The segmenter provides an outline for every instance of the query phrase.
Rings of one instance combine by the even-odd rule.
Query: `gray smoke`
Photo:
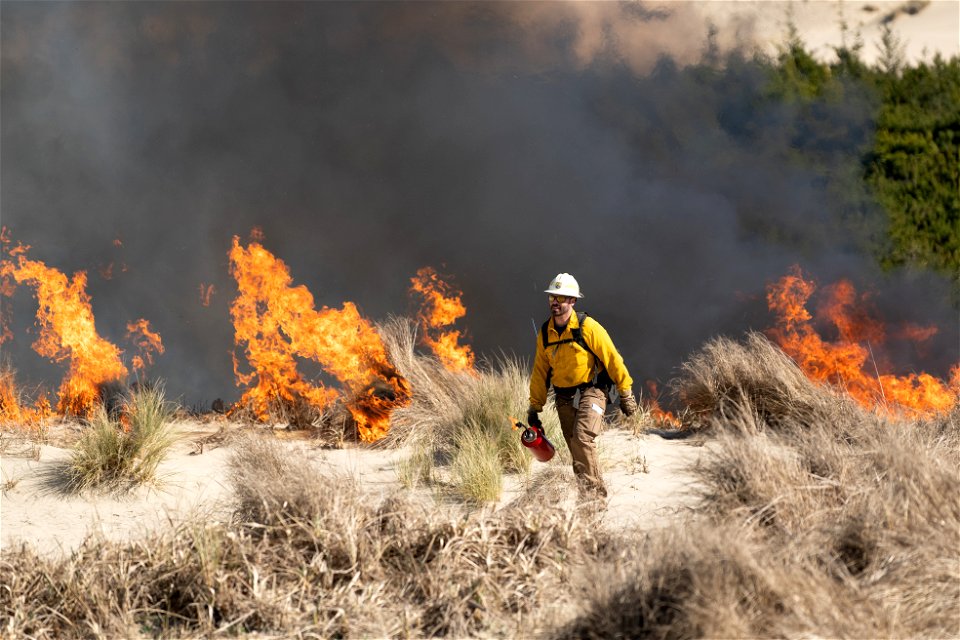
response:
[[[226,259],[231,240],[261,226],[267,248],[287,263],[297,284],[307,285],[319,304],[337,308],[350,299],[372,320],[416,311],[408,295],[409,280],[421,266],[433,265],[464,291],[468,339],[481,354],[533,354],[534,330],[547,315],[543,289],[556,272],[574,273],[587,295],[580,305],[608,327],[637,381],[669,379],[683,359],[710,337],[769,327],[763,288],[797,263],[821,283],[849,277],[890,321],[938,324],[923,362],[904,352],[899,363],[943,375],[959,358],[960,330],[944,278],[904,272],[883,275],[837,211],[831,165],[810,169],[793,162],[799,107],[757,104],[768,78],[747,59],[732,57],[725,71],[693,73],[685,66],[706,51],[707,25],[681,2],[668,11],[612,3],[4,3],[2,15],[2,221],[16,240],[33,246],[30,256],[68,273],[86,269],[99,333],[126,349],[125,323],[144,316],[161,335],[167,350],[150,371],[187,403],[237,399],[230,354],[234,344],[228,307],[236,291]],[[14,339],[1,348],[25,381],[56,386],[63,372],[30,350],[35,304],[23,286],[12,299]],[[819,123],[835,129],[838,152],[854,153],[870,140],[873,97],[852,87],[845,100],[818,113]],[[216,287],[208,307],[201,305],[200,283]],[[876,234],[879,211],[872,211],[863,225]],[[111,280],[99,275],[113,263]]]

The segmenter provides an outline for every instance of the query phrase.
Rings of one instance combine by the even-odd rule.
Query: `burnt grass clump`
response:
[[[293,637],[550,637],[561,638],[818,637],[957,637],[960,606],[960,410],[925,420],[889,418],[863,410],[831,390],[809,382],[762,336],[750,335],[743,341],[715,340],[689,359],[677,384],[702,424],[704,453],[693,471],[700,499],[696,508],[670,526],[650,531],[619,531],[602,525],[602,512],[560,507],[548,489],[533,482],[526,496],[495,512],[421,499],[411,492],[371,493],[351,478],[331,475],[304,452],[256,434],[235,441],[230,480],[235,496],[232,520],[216,523],[196,520],[125,544],[92,539],[66,559],[40,556],[29,546],[6,550],[0,560],[0,626],[8,637],[209,637],[254,635]],[[432,368],[411,358],[408,363],[425,380]],[[456,414],[453,407],[438,406],[435,411]]]

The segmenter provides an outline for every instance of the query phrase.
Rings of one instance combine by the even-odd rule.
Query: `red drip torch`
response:
[[[542,427],[530,426],[525,426],[520,422],[516,422],[516,428],[523,428],[521,435],[521,442],[525,447],[529,448],[533,456],[538,460],[542,462],[547,462],[552,459],[555,453],[555,448],[547,438]]]

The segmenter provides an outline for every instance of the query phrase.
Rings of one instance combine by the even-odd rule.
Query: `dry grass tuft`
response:
[[[782,426],[814,423],[817,416],[860,412],[852,400],[810,380],[788,356],[761,334],[751,332],[743,343],[722,337],[713,339],[683,364],[680,377],[674,384],[677,394],[701,426],[722,426],[728,423],[739,427],[738,417],[753,413],[759,420],[758,424],[776,429]]]
[[[412,486],[418,482],[446,483],[460,497],[471,502],[490,502],[498,500],[502,493],[503,473],[529,473],[533,456],[520,444],[519,432],[512,429],[510,418],[525,418],[529,397],[527,369],[522,362],[506,357],[486,364],[476,374],[448,372],[436,359],[415,354],[416,325],[407,319],[395,318],[379,328],[392,361],[411,384],[413,395],[410,405],[394,411],[388,445],[409,444],[415,452],[398,470],[405,483]],[[558,449],[557,459],[560,464],[567,454],[555,412],[548,410],[543,413],[548,436]]]
[[[69,461],[63,471],[66,477],[65,488],[69,491],[78,492],[90,489],[113,491],[128,489],[156,480],[156,470],[174,441],[175,437],[170,421],[174,410],[165,399],[163,387],[141,387],[129,392],[117,413],[128,425],[122,424],[121,419],[111,416],[104,404],[96,406],[88,427],[74,447]]]
[[[592,579],[585,589],[588,611],[553,635],[558,638],[608,638],[613,637],[658,638],[722,637],[888,637],[882,618],[875,618],[875,607],[860,607],[845,584],[827,577],[810,563],[796,562],[789,550],[772,548],[748,526],[732,523],[718,527],[687,522],[687,526],[657,531],[637,547],[624,544],[616,556],[590,572]]]
[[[403,486],[408,489],[415,489],[422,485],[429,485],[435,481],[434,458],[434,452],[421,444],[414,446],[411,455],[397,463],[396,472],[398,478]]]

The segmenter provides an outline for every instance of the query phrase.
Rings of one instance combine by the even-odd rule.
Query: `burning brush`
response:
[[[788,355],[792,357],[809,378],[842,388],[863,406],[894,413],[906,411],[923,417],[952,409],[960,398],[960,365],[953,366],[951,380],[947,382],[925,373],[898,376],[880,372],[886,365],[877,350],[887,339],[887,329],[868,314],[851,283],[845,280],[825,288],[815,317],[807,310],[807,304],[817,287],[813,282],[804,278],[800,268],[795,266],[792,272],[768,287],[767,296],[768,307],[776,316],[776,326],[767,332]],[[898,332],[900,338],[914,342],[928,339],[937,332],[937,328],[909,326]],[[814,320],[831,325],[836,329],[837,338],[831,341],[823,339],[812,326]]]
[[[45,396],[41,396],[31,407],[24,403],[18,390],[12,369],[0,369],[0,426],[24,426],[31,428],[41,425],[45,420],[53,415],[52,407]]]
[[[57,362],[69,361],[69,370],[60,387],[57,411],[63,415],[88,416],[101,396],[103,386],[125,379],[128,372],[120,357],[122,352],[113,344],[99,336],[96,330],[89,296],[86,292],[87,278],[85,271],[79,271],[69,280],[65,274],[38,261],[27,259],[26,253],[29,247],[19,246],[7,252],[9,259],[0,260],[0,277],[34,287],[38,305],[37,320],[41,333],[32,346],[36,352]]]
[[[287,266],[255,240],[245,247],[234,237],[230,256],[230,269],[238,284],[239,292],[231,307],[237,346],[242,348],[253,371],[242,373],[234,356],[237,385],[246,388],[238,405],[251,408],[260,421],[268,420],[276,407],[303,405],[320,413],[342,394],[304,379],[298,370],[296,358],[304,358],[317,362],[342,384],[344,402],[355,423],[361,440],[372,443],[388,434],[390,412],[410,402],[410,386],[388,360],[385,346],[373,325],[362,317],[354,303],[345,302],[342,309],[315,310],[313,296],[304,286],[294,286]]]
[[[659,402],[660,396],[657,382],[649,379],[646,383],[649,393],[646,402],[647,408],[653,420],[661,427],[675,429],[679,429],[683,427],[682,421],[672,412],[662,409]]]

